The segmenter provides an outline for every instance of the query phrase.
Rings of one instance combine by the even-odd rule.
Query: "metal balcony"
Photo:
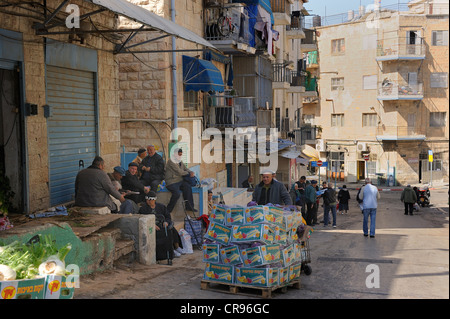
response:
[[[424,60],[425,58],[426,49],[422,38],[418,37],[413,38],[411,37],[403,37],[398,38],[386,39],[377,41],[377,52],[376,61],[385,61],[408,60]]]
[[[413,84],[407,83],[399,83],[388,80],[384,80],[384,81],[378,84],[378,90],[377,99],[381,101],[398,100],[421,100],[424,98],[423,87],[423,83],[417,82]]]

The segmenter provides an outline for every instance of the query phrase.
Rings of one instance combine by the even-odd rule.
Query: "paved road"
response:
[[[274,293],[272,299],[308,299],[337,298],[341,299],[354,298],[396,299],[401,298],[449,298],[449,270],[448,189],[433,190],[431,197],[434,207],[422,209],[413,216],[404,216],[399,192],[382,192],[377,215],[377,229],[375,238],[367,238],[362,235],[362,216],[353,199],[349,215],[338,215],[337,228],[324,228],[322,224],[316,226],[310,241],[313,273],[309,276],[301,276],[301,290],[289,289],[286,294]],[[197,250],[191,255],[185,255],[174,260],[174,266],[161,265],[145,266],[135,263],[131,265],[122,265],[113,270],[91,276],[81,277],[81,288],[77,289],[74,298],[128,298],[221,299],[252,298],[243,296],[200,290],[200,281],[203,275],[204,265],[201,261],[201,252]],[[356,191],[351,191],[352,198],[356,198]]]

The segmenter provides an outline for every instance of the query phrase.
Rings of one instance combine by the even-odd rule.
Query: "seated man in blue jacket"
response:
[[[275,173],[267,170],[263,172],[262,177],[262,181],[256,187],[253,193],[252,197],[252,201],[256,201],[258,205],[265,205],[269,203],[273,204],[286,205],[292,205],[292,200],[285,186],[281,183],[274,179]]]

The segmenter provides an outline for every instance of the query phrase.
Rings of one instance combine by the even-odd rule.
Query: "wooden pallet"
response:
[[[282,293],[287,293],[288,287],[292,287],[296,289],[300,289],[300,277],[286,284],[280,286],[266,287],[260,287],[247,285],[235,284],[230,284],[224,283],[208,280],[203,279],[201,282],[201,290],[207,290],[217,292],[242,295],[254,297],[268,298],[272,298],[272,292],[279,290]],[[255,293],[249,293],[253,290],[261,293],[260,295]]]

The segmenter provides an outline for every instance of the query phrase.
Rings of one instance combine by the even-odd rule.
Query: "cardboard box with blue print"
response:
[[[237,246],[233,245],[232,246],[224,247],[220,249],[220,259],[222,263],[228,265],[232,265],[241,264],[242,262],[240,254],[239,249]]]
[[[231,232],[230,228],[229,228],[222,224],[214,222],[210,222],[208,229],[204,237],[206,239],[208,239],[217,243],[224,245],[228,245],[230,241]]]
[[[242,267],[236,267],[235,271],[236,275],[235,283],[240,284],[261,287],[270,287],[278,285],[278,268],[264,268]]]
[[[220,257],[219,253],[220,245],[218,244],[204,244],[202,245],[203,255],[203,262],[210,262],[217,263],[220,261]]]
[[[213,207],[210,216],[209,214],[209,219],[212,221],[223,224],[224,226],[226,223],[226,214],[227,208],[224,207],[219,205],[213,205]]]
[[[216,281],[218,282],[231,284],[234,283],[234,266],[220,264],[214,263],[206,263],[206,266],[203,279],[207,280]]]
[[[245,220],[246,224],[265,223],[275,226],[280,226],[284,227],[283,210],[279,208],[270,206],[255,206],[249,207],[245,211]]]
[[[245,223],[245,218],[244,213],[246,209],[245,207],[231,207],[226,210],[226,225],[228,226],[237,225],[241,225]]]
[[[265,224],[256,224],[252,225],[243,225],[239,226],[235,225],[232,229],[231,242],[235,243],[258,242],[266,244],[270,244],[274,242],[274,235],[275,237],[274,231],[269,225]]]

